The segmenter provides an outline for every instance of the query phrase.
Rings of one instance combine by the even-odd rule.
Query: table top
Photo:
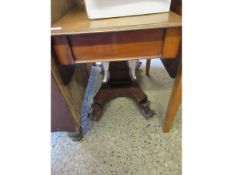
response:
[[[124,31],[133,30],[148,29],[163,28],[176,27],[180,27],[182,23],[181,16],[171,11],[169,12],[152,14],[144,15],[132,16],[112,18],[92,20],[88,18],[86,11],[83,6],[79,7],[76,7],[72,9],[64,16],[58,20],[52,25],[51,32],[51,36],[68,35],[79,34],[96,33],[105,32]]]

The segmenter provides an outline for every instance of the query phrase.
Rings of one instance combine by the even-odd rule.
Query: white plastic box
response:
[[[168,12],[170,9],[171,0],[85,0],[86,12],[87,10],[88,18],[90,19],[109,18],[114,17],[127,16],[136,15],[140,15],[154,13]]]

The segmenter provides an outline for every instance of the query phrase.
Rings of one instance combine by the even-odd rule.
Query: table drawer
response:
[[[75,62],[89,62],[97,60],[120,60],[139,57],[143,58],[150,57],[161,56],[162,52],[164,35],[164,29],[152,29],[148,30],[142,30],[128,31],[116,32],[100,33],[90,34],[72,35],[68,36],[71,49]]]

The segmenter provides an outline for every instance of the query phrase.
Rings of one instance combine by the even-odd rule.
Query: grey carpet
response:
[[[145,76],[145,62],[143,62],[142,71],[137,75],[140,84],[151,102],[151,108],[158,112],[153,118],[146,120],[141,114],[135,103],[131,99],[122,97],[113,100],[106,105],[103,114],[103,116],[99,122],[92,122],[87,119],[87,114],[92,102],[92,98],[97,91],[101,84],[102,76],[99,68],[94,68],[91,74],[83,107],[82,118],[81,123],[82,129],[85,134],[82,142],[74,142],[69,138],[65,132],[60,132],[52,133],[52,145],[51,154],[52,158],[51,162],[53,175],[93,175],[97,174],[104,175],[122,175],[126,174],[153,175],[181,175],[181,106],[178,112],[171,131],[167,134],[162,132],[162,128],[173,81],[169,76],[159,60],[152,60],[151,77]]]

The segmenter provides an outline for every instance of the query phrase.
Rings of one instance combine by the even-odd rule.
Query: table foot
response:
[[[155,114],[157,114],[152,110],[150,108],[150,101],[148,101],[146,94],[143,92],[138,83],[135,79],[134,81],[123,82],[119,83],[104,83],[93,99],[93,102],[91,110],[90,115],[91,120],[97,121],[100,119],[104,105],[111,100],[118,97],[129,97],[133,99],[138,105],[142,112],[143,116],[147,119],[151,117]]]
[[[80,141],[83,137],[81,130],[81,127],[78,131],[72,132],[68,132],[68,136],[73,140],[71,141]]]
[[[142,111],[143,116],[147,119],[152,117],[152,116],[156,114],[156,112],[150,109],[149,104],[150,106],[150,101],[146,100],[145,102],[141,103],[139,103],[139,105]]]

